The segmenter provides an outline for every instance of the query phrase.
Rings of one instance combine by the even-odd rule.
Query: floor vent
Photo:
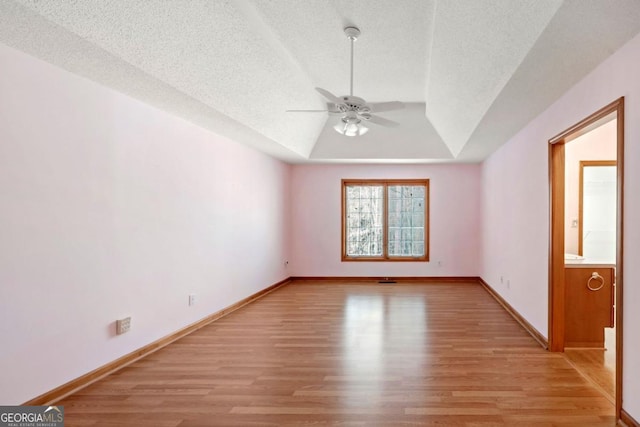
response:
[[[383,279],[385,280],[379,280],[378,283],[383,284],[393,284],[397,283],[396,281],[388,278]]]

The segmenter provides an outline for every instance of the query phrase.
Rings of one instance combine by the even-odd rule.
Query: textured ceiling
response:
[[[104,0],[98,1],[44,0],[4,0],[0,2],[0,41],[170,112],[216,132],[290,162],[375,161],[481,161],[621,45],[640,31],[640,0],[406,0],[396,1],[374,0]],[[354,94],[372,102],[399,100],[407,103],[407,109],[379,114],[401,124],[394,129],[374,125],[364,137],[348,138],[331,129],[338,118],[324,114],[285,113],[285,109],[321,109],[327,106],[313,87],[322,87],[338,95],[349,94],[349,44],[341,28],[356,24],[363,33],[355,45]]]

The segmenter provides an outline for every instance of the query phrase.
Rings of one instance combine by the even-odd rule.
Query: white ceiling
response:
[[[333,0],[103,0],[99,1],[43,0],[4,0],[0,2],[0,41],[156,106],[230,138],[289,162],[470,162],[482,160],[640,30],[640,0]],[[355,71],[354,94],[372,102],[399,100],[408,104],[404,110],[379,114],[401,124],[396,129],[370,125],[370,132],[359,138],[344,137],[331,129],[338,118],[321,114],[285,113],[286,109],[325,109],[326,103],[313,87],[322,87],[338,95],[349,94],[349,44],[341,29],[348,25],[357,25],[363,33],[355,45]]]

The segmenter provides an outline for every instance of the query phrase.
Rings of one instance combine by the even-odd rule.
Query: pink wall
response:
[[[565,247],[566,253],[578,254],[579,236],[579,227],[572,227],[572,221],[579,218],[579,186],[580,161],[587,160],[616,160],[617,143],[616,132],[617,120],[613,120],[572,141],[565,146]]]
[[[283,265],[288,253],[290,166],[222,138],[168,114],[7,47],[0,46],[0,218],[0,404],[19,404],[187,325],[290,275]],[[132,315],[132,331],[115,337],[114,320]],[[197,305],[188,307],[189,293],[197,294]]]
[[[480,178],[480,165],[298,165],[293,167],[292,178],[292,216],[293,222],[291,271],[294,276],[476,276],[479,272]],[[430,178],[430,262],[341,262],[341,182],[343,178],[367,179],[378,178]]]
[[[640,262],[640,222],[636,221],[640,216],[640,123],[637,119],[640,113],[640,35],[621,48],[535,119],[482,164],[482,186],[482,277],[541,332],[547,336],[549,238],[548,140],[619,97],[625,95],[625,177],[624,214],[625,218],[624,241],[624,379],[623,406],[635,419],[640,419],[640,364],[636,363],[640,349],[640,336],[637,332],[637,326],[640,322]],[[510,278],[510,288],[501,279]]]

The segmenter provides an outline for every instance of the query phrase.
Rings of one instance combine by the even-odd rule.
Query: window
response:
[[[429,179],[424,180],[342,180],[342,261],[428,261],[428,223]]]

